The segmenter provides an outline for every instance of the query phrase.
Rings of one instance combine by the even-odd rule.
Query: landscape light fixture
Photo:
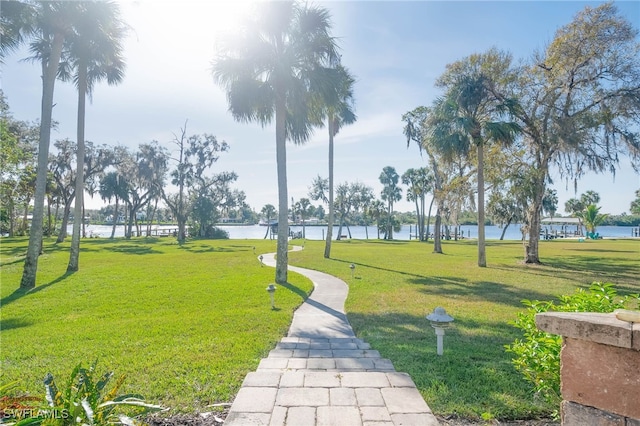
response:
[[[445,328],[449,327],[450,323],[454,321],[454,318],[447,314],[444,308],[440,307],[436,307],[431,314],[427,315],[426,319],[430,321],[431,326],[435,329],[435,331],[437,338],[437,355],[443,355],[443,337],[445,333]]]
[[[349,267],[351,270],[351,277],[353,280],[354,276],[355,264],[351,263]]]
[[[263,265],[263,255],[260,255],[259,258],[261,265],[262,267]]]
[[[276,310],[275,309],[274,295],[276,290],[276,286],[273,284],[269,284],[266,290],[269,294],[270,296],[271,306],[272,310]]]

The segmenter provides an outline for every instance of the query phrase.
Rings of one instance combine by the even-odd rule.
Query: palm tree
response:
[[[118,4],[111,1],[85,1],[79,3],[73,34],[68,39],[68,48],[64,53],[60,69],[60,76],[63,81],[73,80],[78,90],[77,153],[74,220],[70,257],[67,271],[78,271],[79,262],[80,228],[81,224],[85,175],[84,170],[85,148],[85,103],[87,95],[91,96],[94,84],[103,79],[110,85],[117,84],[123,80],[124,62],[122,55],[122,42],[126,33],[126,27],[121,18]]]
[[[288,205],[286,161],[286,140],[302,145],[310,137],[313,127],[322,125],[313,113],[314,99],[327,99],[319,94],[335,92],[338,82],[334,66],[338,63],[337,45],[329,33],[330,23],[328,10],[316,6],[291,2],[265,2],[257,4],[256,14],[242,24],[239,32],[233,37],[221,42],[218,56],[214,59],[213,72],[215,81],[225,89],[231,113],[236,120],[244,122],[260,122],[264,127],[275,119],[276,135],[276,154],[279,200],[276,282],[287,283]]]
[[[445,84],[448,89],[444,97],[436,101],[434,108],[434,132],[436,136],[434,140],[440,143],[439,149],[450,159],[461,156],[466,157],[470,155],[472,147],[476,147],[477,155],[478,231],[478,266],[486,268],[485,227],[484,179],[484,144],[490,141],[495,141],[506,145],[513,143],[519,132],[519,127],[515,122],[493,121],[504,115],[507,109],[503,102],[498,102],[492,95],[490,88],[493,83],[490,78],[481,72],[473,71],[456,76],[451,82]]]
[[[270,204],[267,204],[262,208],[261,213],[266,219],[267,229],[265,233],[264,239],[266,239],[271,229],[271,218],[275,216],[277,212],[276,211],[275,206],[274,206]]]
[[[422,168],[416,169],[410,168],[401,177],[403,184],[408,185],[407,194],[407,201],[414,201],[416,206],[417,226],[417,234],[420,241],[425,241],[427,238],[425,234],[425,214],[426,194],[432,190],[432,183],[433,177],[426,168]]]
[[[380,182],[383,184],[383,189],[381,195],[382,200],[387,202],[387,221],[385,235],[385,239],[392,240],[393,238],[393,223],[392,218],[393,206],[396,201],[400,201],[402,197],[402,191],[398,184],[400,177],[394,168],[390,166],[385,166],[379,177]]]
[[[580,215],[589,236],[589,232],[593,236],[595,233],[597,226],[601,225],[608,216],[608,214],[599,214],[600,208],[593,204],[589,204],[581,213]]]
[[[10,53],[16,50],[27,40],[35,34],[34,22],[36,15],[36,10],[33,4],[20,1],[2,1],[2,13],[0,19],[0,64],[4,64],[4,57]]]
[[[435,140],[439,136],[433,132],[433,127],[431,122],[433,115],[433,108],[421,106],[413,110],[404,114],[401,119],[405,122],[403,132],[407,139],[407,147],[408,149],[412,140],[417,144],[421,155],[423,151],[427,154],[433,175],[432,182],[432,186],[433,197],[429,209],[426,232],[428,240],[431,212],[434,201],[437,205],[434,228],[434,243],[433,252],[441,254],[443,253],[441,241],[441,213],[443,209],[445,192],[443,189],[445,183],[449,178],[449,174],[447,168],[442,166],[441,155],[435,148],[441,144]]]
[[[366,214],[376,222],[377,234],[377,238],[380,239],[380,228],[381,224],[380,221],[383,216],[385,211],[385,207],[383,202],[376,199],[369,204],[366,209]]]
[[[295,204],[296,210],[299,214],[302,221],[303,230],[302,233],[303,238],[306,238],[306,231],[305,220],[308,214],[311,204],[309,198],[302,198]]]
[[[78,2],[56,1],[42,1],[36,3],[29,9],[24,9],[12,16],[4,15],[7,11],[3,3],[3,33],[5,27],[4,22],[19,22],[22,18],[29,17],[22,23],[30,22],[34,25],[8,25],[14,29],[19,28],[17,32],[12,33],[11,44],[6,44],[3,36],[2,54],[17,47],[21,42],[31,39],[30,50],[33,55],[31,59],[40,62],[42,69],[42,80],[43,84],[39,141],[37,171],[34,199],[34,206],[29,241],[20,287],[24,289],[35,288],[38,259],[42,246],[43,231],[44,203],[46,191],[49,149],[51,130],[54,87],[64,43],[71,30]]]
[[[325,258],[330,258],[334,213],[334,138],[337,134],[343,125],[355,123],[357,117],[353,110],[354,99],[353,96],[353,87],[355,80],[346,68],[340,65],[336,69],[338,72],[339,82],[336,102],[331,104],[329,99],[325,105],[329,135],[329,156],[328,199],[329,211],[328,224],[324,255]]]
[[[107,201],[111,202],[111,198],[115,198],[115,207],[113,215],[113,223],[112,232],[110,238],[114,238],[119,215],[118,210],[120,200],[125,200],[128,192],[127,183],[123,176],[122,176],[117,172],[110,172],[104,176],[100,183],[99,193],[103,201]]]

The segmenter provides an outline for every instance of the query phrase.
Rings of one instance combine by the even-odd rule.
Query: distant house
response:
[[[233,223],[235,224],[244,222],[242,218],[232,218],[226,217],[220,219],[220,223]]]
[[[121,214],[119,215],[118,216],[116,224],[117,223],[124,223],[125,220],[123,215]],[[105,222],[109,223],[113,223],[113,215],[109,215],[105,218]]]

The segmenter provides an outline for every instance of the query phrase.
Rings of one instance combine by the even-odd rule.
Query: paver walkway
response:
[[[340,426],[389,426],[396,425],[435,426],[438,422],[407,373],[396,372],[390,360],[384,359],[364,341],[356,338],[344,312],[344,304],[349,288],[342,280],[321,272],[290,266],[289,270],[305,275],[314,282],[314,291],[296,311],[287,337],[283,338],[266,358],[262,359],[257,370],[247,375],[225,421],[225,426],[250,425],[295,426],[333,425]],[[274,253],[263,255],[263,262],[269,266],[275,266]]]

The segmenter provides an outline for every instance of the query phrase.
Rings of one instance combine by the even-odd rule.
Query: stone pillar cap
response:
[[[594,342],[624,348],[634,349],[640,351],[640,323],[632,323],[618,320],[614,313],[555,312],[536,313],[535,321],[538,328],[546,332],[572,338]]]

